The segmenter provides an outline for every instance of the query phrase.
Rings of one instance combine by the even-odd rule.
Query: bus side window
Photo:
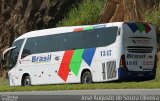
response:
[[[22,53],[21,58],[22,59],[29,55],[34,54],[36,50],[37,43],[37,39],[35,38],[31,38],[27,39],[27,40]]]
[[[32,53],[28,50],[24,49],[22,53],[21,59],[22,59],[31,54]]]

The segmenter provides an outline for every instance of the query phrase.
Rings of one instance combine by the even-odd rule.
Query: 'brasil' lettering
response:
[[[32,56],[32,62],[36,63],[45,62],[50,62],[51,60],[51,53],[50,55],[44,56]]]

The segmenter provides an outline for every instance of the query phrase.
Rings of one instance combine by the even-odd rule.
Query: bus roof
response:
[[[99,27],[104,26],[104,27],[119,26],[117,27],[123,26],[121,25],[125,22],[115,22],[111,23],[106,23],[102,24],[90,25],[74,26],[65,27],[61,27],[46,29],[38,30],[29,32],[22,35],[15,40],[16,41],[21,39],[35,37],[49,35],[58,34],[63,33],[72,32],[75,30],[73,29],[82,28],[91,27],[95,26]]]

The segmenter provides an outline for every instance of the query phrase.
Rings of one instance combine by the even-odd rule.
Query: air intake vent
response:
[[[102,75],[103,75],[103,80],[106,80],[106,76],[107,76],[107,79],[113,79],[113,78],[116,78],[116,74],[118,74],[116,73],[116,61],[109,61],[110,62],[102,63]],[[107,74],[107,75],[106,75]]]
[[[153,49],[153,47],[145,46],[128,46],[127,48],[128,52],[133,53],[152,53]]]

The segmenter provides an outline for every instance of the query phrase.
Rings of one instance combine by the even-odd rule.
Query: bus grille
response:
[[[102,70],[103,80],[106,80],[106,76],[107,76],[107,80],[108,79],[116,78],[116,73],[117,75],[116,70],[116,61],[108,61],[110,62],[102,63]],[[106,74],[107,74],[108,75],[106,75]]]
[[[128,46],[127,48],[128,52],[133,53],[152,53],[153,49],[153,47],[145,46]]]

